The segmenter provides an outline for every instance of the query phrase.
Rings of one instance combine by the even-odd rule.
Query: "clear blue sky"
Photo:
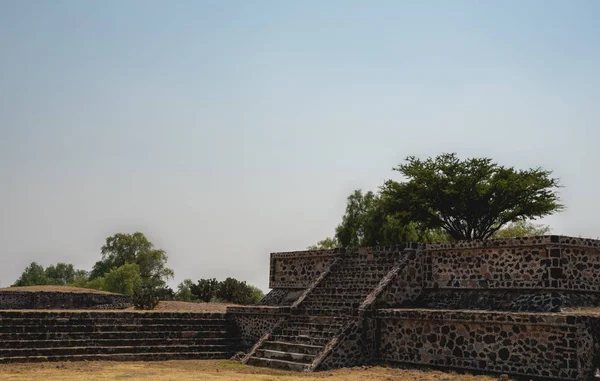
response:
[[[234,276],[267,290],[269,252],[301,249],[332,233],[344,210],[346,196],[355,188],[376,189],[385,179],[397,177],[390,169],[408,155],[427,156],[456,151],[461,157],[490,156],[500,163],[521,168],[543,166],[562,179],[565,212],[544,220],[556,233],[597,238],[600,234],[600,34],[600,1],[180,1],[38,1],[0,0],[0,285],[10,285],[26,265],[35,260],[46,266],[62,260],[88,270],[99,257],[104,238],[114,233],[142,231],[158,246],[167,250],[177,279]]]

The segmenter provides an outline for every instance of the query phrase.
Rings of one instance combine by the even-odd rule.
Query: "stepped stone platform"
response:
[[[100,291],[80,288],[60,286],[32,286],[30,287],[15,287],[0,289],[0,310],[5,309],[76,309],[83,310],[88,309],[101,310],[107,310],[124,309],[132,306],[132,300],[131,296]]]
[[[141,312],[99,311],[82,312],[68,311],[0,311],[0,363],[54,361],[84,361],[103,360],[136,361],[184,359],[227,359],[233,356],[240,348],[241,343],[236,329],[226,314],[220,313]]]
[[[242,362],[252,365],[300,371],[311,371],[370,364],[396,364],[439,367],[463,370],[504,373],[531,378],[566,380],[585,380],[593,378],[595,368],[600,367],[600,314],[564,311],[580,308],[600,306],[600,241],[560,236],[542,236],[515,239],[429,244],[416,244],[348,250],[338,249],[271,254],[270,283],[272,290],[258,306],[228,308],[228,312],[240,331],[242,342],[249,349]]]

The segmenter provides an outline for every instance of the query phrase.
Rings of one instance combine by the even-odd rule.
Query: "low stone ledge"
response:
[[[238,306],[234,307],[227,307],[227,314],[234,314],[249,315],[247,314],[256,315],[286,315],[290,313],[290,306]]]
[[[132,306],[132,300],[131,296],[117,294],[69,292],[58,292],[40,291],[36,292],[16,291],[0,291],[0,309],[103,309],[124,309]]]

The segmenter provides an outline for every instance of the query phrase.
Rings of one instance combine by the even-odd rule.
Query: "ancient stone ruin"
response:
[[[428,244],[343,250],[309,251],[271,254],[270,285],[272,289],[259,306],[229,308],[228,312],[238,327],[243,342],[251,348],[243,360],[246,364],[304,371],[310,371],[370,364],[403,364],[500,373],[565,380],[588,380],[600,362],[600,314],[578,312],[577,308],[600,306],[600,241],[559,236],[544,236],[518,239]]]
[[[21,309],[25,310],[38,309],[65,309],[86,310],[90,309],[97,310],[111,310],[124,309],[132,306],[132,298],[126,295],[110,293],[80,292],[52,292],[44,291],[38,292],[5,290],[0,292],[0,310],[11,309]]]
[[[251,365],[306,371],[375,364],[421,366],[499,373],[557,380],[588,380],[600,364],[600,312],[581,312],[582,307],[600,307],[600,241],[560,236],[545,236],[518,239],[409,245],[345,250],[341,249],[270,254],[270,292],[258,306],[230,307],[227,313],[96,311],[0,311],[0,362],[68,360],[143,360],[229,358],[243,348],[246,353],[242,361]]]

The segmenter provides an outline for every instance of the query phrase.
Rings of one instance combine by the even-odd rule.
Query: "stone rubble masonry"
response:
[[[259,307],[228,309],[248,347],[270,336],[283,337],[281,332],[303,332],[313,318],[323,323],[310,323],[315,337],[298,337],[308,345],[268,342],[256,351],[261,354],[248,363],[308,371],[371,364],[403,364],[511,374],[518,376],[564,380],[588,380],[600,362],[600,314],[563,312],[564,308],[600,306],[600,241],[562,236],[533,237],[483,241],[404,245],[347,250],[343,249],[271,254],[270,273],[271,292]],[[336,332],[328,322],[341,322]],[[329,331],[318,332],[322,325]]]
[[[15,362],[76,361],[110,360],[117,361],[140,361],[186,359],[229,359],[242,348],[235,323],[225,313],[169,312],[137,311],[81,311],[13,310],[0,311],[0,364]]]
[[[249,348],[265,334],[270,331],[278,322],[288,316],[290,311],[289,307],[255,306],[241,306],[237,307],[228,307],[227,312],[237,327],[242,342],[245,347]]]
[[[32,292],[10,291],[0,291],[0,309],[95,309],[102,309],[107,310],[124,309],[132,306],[132,298],[126,295],[116,294],[86,293],[60,292]]]

